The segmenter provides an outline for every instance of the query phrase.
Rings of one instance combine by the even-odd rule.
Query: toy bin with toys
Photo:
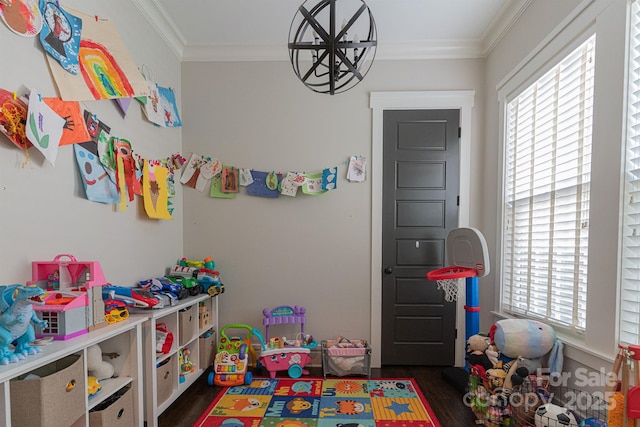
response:
[[[253,376],[249,369],[250,362],[254,370],[257,366],[257,358],[252,345],[252,337],[255,335],[261,337],[260,331],[246,324],[231,324],[225,326],[220,330],[217,351],[214,361],[214,370],[209,374],[208,381],[209,385],[228,386],[248,385],[252,383]],[[247,335],[243,337],[238,335],[227,336],[227,330],[244,330],[249,331]]]
[[[363,375],[371,378],[371,373],[370,366],[371,348],[366,340],[350,340],[341,336],[334,340],[322,340],[322,362],[324,379],[329,375],[340,376],[355,375]]]

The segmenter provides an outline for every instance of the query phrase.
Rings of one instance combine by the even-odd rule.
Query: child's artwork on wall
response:
[[[160,101],[160,110],[164,120],[164,126],[169,127],[180,127],[182,124],[178,111],[175,95],[173,89],[164,87],[157,85],[158,93]]]
[[[60,146],[84,142],[91,141],[83,115],[82,109],[79,103],[74,101],[64,101],[59,98],[43,98],[43,101],[57,114],[65,120],[61,139],[59,144]]]
[[[26,150],[32,146],[31,142],[27,139],[25,125],[27,118],[27,114],[28,108],[26,102],[21,97],[17,97],[15,94],[4,89],[0,89],[0,131],[15,145],[22,150]]]
[[[92,141],[80,143],[74,145],[74,150],[79,171],[81,176],[87,199],[91,201],[112,204],[118,204],[119,198],[117,188],[115,183],[111,178],[98,158],[97,144]]]
[[[124,138],[112,137],[109,142],[111,154],[115,160],[116,168],[116,184],[121,197],[120,202],[121,211],[125,209],[127,200],[130,202],[134,200],[134,195],[143,195],[141,190],[136,171],[137,169],[130,142]]]
[[[273,172],[268,172],[252,171],[253,183],[247,186],[247,194],[249,195],[268,198],[279,198],[279,193],[278,188],[281,177]]]
[[[306,179],[304,174],[296,172],[288,172],[281,182],[281,194],[288,196],[295,197],[297,193],[299,187],[303,185]]]
[[[78,58],[80,72],[76,75],[70,74],[49,56],[48,63],[62,98],[66,100],[91,100],[125,98],[148,95],[148,87],[144,79],[123,43],[114,25],[108,20],[93,17],[74,11],[70,11],[82,20],[83,24]]]
[[[125,117],[127,113],[133,98],[116,98],[115,101],[119,107],[122,113],[123,117]]]
[[[322,190],[322,172],[317,174],[305,174],[306,179],[302,187],[302,193],[310,195],[317,195],[325,193],[327,190]]]
[[[149,95],[146,97],[142,97],[138,98],[144,105],[143,111],[150,122],[160,126],[165,126],[165,120],[163,112],[161,109],[161,100],[156,83],[151,81],[147,81],[149,91]]]
[[[70,73],[76,75],[79,71],[79,63],[78,58],[82,29],[82,20],[62,9],[57,0],[40,0],[40,8],[44,17],[44,22],[39,36],[43,49],[62,66],[63,69]]]
[[[350,159],[346,178],[350,181],[357,182],[363,182],[365,179],[366,165],[367,161],[366,157],[359,156],[351,156]]]
[[[37,0],[13,0],[9,6],[0,2],[0,14],[3,20],[10,30],[19,35],[27,37],[32,37],[36,35],[41,31],[42,25],[42,17]]]
[[[185,166],[180,181],[183,184],[202,192],[205,189],[206,185],[222,167],[221,163],[216,158],[212,161],[210,158],[193,153],[189,161]]]
[[[149,217],[155,219],[173,219],[168,208],[168,194],[167,185],[168,169],[160,164],[158,161],[153,161],[144,160],[143,165],[143,198],[145,210]]]
[[[321,184],[323,190],[333,190],[337,189],[337,167],[333,167],[331,168],[325,168],[322,173],[322,186]]]
[[[239,190],[239,178],[238,169],[232,168],[223,168],[221,174],[222,191],[226,193],[237,193]]]
[[[239,171],[239,185],[241,186],[245,186],[245,187],[249,185],[253,182],[253,179],[251,174],[251,170],[246,168],[240,168]]]
[[[213,177],[211,181],[210,196],[211,198],[234,199],[238,193],[236,192],[231,193],[229,192],[224,192],[223,189],[222,178],[221,174]],[[223,167],[228,167],[227,165]]]
[[[26,136],[31,142],[45,157],[54,166],[57,155],[60,140],[65,123],[65,119],[56,114],[42,99],[41,95],[36,90],[31,90],[29,98],[26,131]]]

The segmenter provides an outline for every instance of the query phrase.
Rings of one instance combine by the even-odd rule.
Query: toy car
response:
[[[112,285],[106,285],[102,287],[103,299],[118,299],[127,302],[132,303],[134,307],[149,308],[153,308],[159,304],[159,300],[149,291],[144,289]]]

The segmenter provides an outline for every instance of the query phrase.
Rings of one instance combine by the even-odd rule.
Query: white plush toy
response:
[[[105,379],[113,377],[114,373],[114,368],[112,364],[102,359],[102,351],[99,345],[94,345],[87,348],[87,369],[90,375],[95,376],[99,380]]]

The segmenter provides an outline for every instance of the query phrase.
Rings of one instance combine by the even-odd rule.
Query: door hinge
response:
[[[457,199],[457,206],[460,206],[460,197],[458,194]]]
[[[461,127],[459,127],[458,130],[458,138],[461,138]]]

